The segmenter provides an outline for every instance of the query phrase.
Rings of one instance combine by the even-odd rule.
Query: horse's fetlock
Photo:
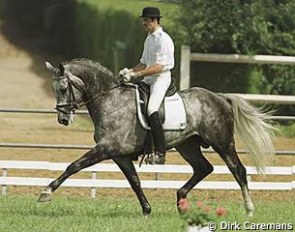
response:
[[[182,199],[186,198],[187,194],[187,191],[183,189],[181,189],[177,191],[177,202],[181,199]]]

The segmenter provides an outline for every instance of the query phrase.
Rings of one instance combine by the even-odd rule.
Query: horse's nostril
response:
[[[69,125],[69,121],[65,119],[61,119],[60,121],[59,119],[59,123],[66,126]]]

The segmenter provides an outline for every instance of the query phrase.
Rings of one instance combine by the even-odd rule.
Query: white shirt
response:
[[[159,64],[164,66],[162,72],[159,74],[144,77],[143,81],[148,82],[154,80],[162,75],[167,76],[167,75],[171,76],[170,70],[174,67],[174,43],[170,37],[167,33],[163,31],[162,27],[160,27],[155,31],[148,35],[145,41],[142,56],[140,62],[148,67],[155,64]]]

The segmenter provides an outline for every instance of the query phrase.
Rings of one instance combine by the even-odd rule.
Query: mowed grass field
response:
[[[176,211],[174,201],[161,199],[153,200],[150,202],[153,210],[152,215],[147,219],[142,216],[140,206],[134,198],[128,199],[120,198],[104,197],[94,200],[82,198],[72,198],[56,197],[51,203],[37,203],[35,197],[15,196],[10,196],[6,197],[0,197],[0,232],[47,232],[51,231],[58,232],[93,232],[108,231],[112,232],[137,231],[159,232],[167,231],[171,232],[184,231],[184,222]],[[244,208],[241,202],[234,202],[225,200],[218,203],[228,210],[228,214],[220,220],[229,223],[239,222],[243,224],[246,220],[255,223],[291,223],[295,224],[295,205],[294,201],[282,201],[256,202],[257,211],[252,219],[246,218]],[[195,200],[191,198],[191,203]]]

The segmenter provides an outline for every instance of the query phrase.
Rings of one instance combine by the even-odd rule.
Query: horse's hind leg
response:
[[[52,182],[49,185],[45,190],[43,190],[38,200],[39,202],[43,202],[50,201],[51,199],[52,192],[54,192],[67,178],[85,168],[104,160],[109,159],[109,156],[105,154],[107,152],[101,152],[97,146],[92,149],[83,155],[82,157],[75,161],[70,164],[62,175]]]
[[[133,190],[136,194],[139,201],[141,205],[142,209],[144,215],[147,216],[151,213],[151,207],[146,198],[142,190],[138,176],[132,161],[131,157],[127,156],[129,157],[119,157],[113,158],[113,159],[122,171],[128,180]]]
[[[193,187],[213,171],[213,167],[203,155],[200,149],[200,141],[197,136],[192,136],[194,137],[191,137],[183,143],[177,146],[176,145],[176,149],[181,155],[193,168],[193,175],[185,185],[177,191],[177,205],[179,202],[179,200],[186,198],[188,193],[190,192]]]
[[[228,145],[230,146],[222,146],[224,147],[218,146],[213,146],[214,150],[219,154],[226,164],[236,180],[240,186],[242,192],[246,210],[249,217],[253,217],[254,205],[250,196],[247,179],[246,173],[246,169],[242,163],[241,162],[238,156],[235,148],[234,141],[233,141]]]

